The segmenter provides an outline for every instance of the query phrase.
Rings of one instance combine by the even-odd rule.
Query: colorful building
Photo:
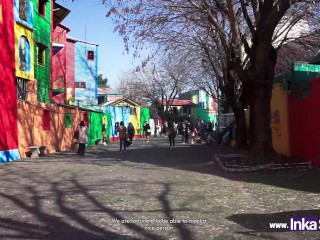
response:
[[[35,27],[34,36],[34,47],[33,51],[34,57],[34,74],[37,81],[37,98],[39,102],[50,103],[51,85],[50,71],[51,65],[51,45],[52,5],[52,1],[42,0],[32,0],[33,4],[34,20],[34,29]]]
[[[15,53],[16,39],[14,33],[14,27],[16,24],[14,21],[14,4],[13,0],[0,0],[0,49],[0,84],[1,88],[0,95],[0,146],[0,162],[5,162],[19,159],[18,142],[17,108],[17,94],[15,72]]]
[[[54,27],[52,36],[53,40],[52,47],[52,63],[51,72],[52,98],[52,102],[67,104],[66,91],[66,86],[67,70],[66,72],[67,64],[67,49],[66,45],[67,43],[66,36],[69,31],[69,29],[61,25],[57,25],[59,26]]]
[[[136,130],[136,135],[140,134],[139,130],[142,126],[141,121],[149,120],[150,118],[149,111],[147,115],[143,109],[142,111],[140,105],[126,98],[122,98],[120,99],[101,104],[100,106],[105,114],[109,114],[110,118],[110,131],[109,135],[110,141],[115,141],[119,140],[117,127],[122,120],[127,127],[130,121]],[[143,113],[142,115],[141,110]]]
[[[298,157],[311,161],[315,165],[320,166],[320,132],[317,126],[320,118],[318,109],[320,105],[320,79],[316,77],[320,75],[320,66],[311,64],[301,63],[295,63],[292,70],[277,76],[274,81],[271,103],[271,122],[273,146],[276,151],[287,156]]]
[[[89,43],[84,41],[77,40],[75,43],[75,93],[74,98],[75,96],[75,104],[79,106],[92,106],[97,105],[98,101],[98,95],[97,91],[98,87],[98,44]]]
[[[192,118],[199,120],[210,121],[214,121],[215,123],[217,119],[218,107],[217,103],[209,94],[202,90],[194,90],[180,94],[180,99],[189,100],[196,104],[196,109],[195,114],[192,115]]]

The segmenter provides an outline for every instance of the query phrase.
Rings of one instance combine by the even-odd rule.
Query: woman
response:
[[[128,136],[131,143],[132,145],[134,134],[135,136],[135,130],[133,124],[130,122],[128,126],[128,130],[127,128],[128,132]]]
[[[127,133],[127,129],[124,125],[124,123],[125,122],[121,121],[119,126],[118,129],[120,141],[120,152],[122,152],[122,145],[124,148],[124,152],[126,152],[126,148],[125,141],[127,137],[126,135]]]
[[[167,135],[169,139],[170,148],[173,149],[171,148],[175,148],[175,140],[176,132],[172,123],[170,121],[168,124],[167,131]]]
[[[107,145],[106,138],[106,126],[104,123],[102,126],[102,134],[103,138],[102,141],[104,145]]]
[[[88,130],[87,126],[85,126],[84,121],[81,121],[78,127],[78,141],[79,145],[77,154],[83,156],[85,155],[85,146],[88,140],[87,132]]]
[[[151,128],[148,122],[145,122],[144,129],[145,134],[147,139],[146,142],[149,142],[151,133]]]

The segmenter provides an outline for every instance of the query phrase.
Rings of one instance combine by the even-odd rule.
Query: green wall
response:
[[[107,142],[110,142],[110,138],[111,120],[111,115],[107,113],[89,112],[89,121],[88,138],[88,142],[87,146],[91,146],[96,144],[96,140],[98,139],[102,139],[102,129],[103,117],[106,116],[106,121],[107,119],[106,126],[106,134],[107,134],[106,138]]]
[[[109,144],[110,141],[110,137],[111,129],[112,126],[111,125],[111,114],[109,113],[104,113],[103,116],[106,116],[106,121],[107,119],[106,126],[106,140]]]
[[[210,121],[215,123],[217,118],[217,114],[208,113],[205,109],[203,109],[197,108],[196,111],[197,119],[201,121],[202,120],[206,121],[204,122]]]
[[[142,128],[145,121],[149,122],[150,118],[150,112],[149,108],[141,108],[140,111],[140,127]],[[143,133],[143,131],[140,131],[140,133]]]
[[[96,145],[95,144],[97,139],[102,139],[102,123],[103,113],[91,112],[89,112],[89,120],[88,139],[88,146]]]
[[[50,52],[51,44],[51,1],[46,2],[45,14],[45,18],[38,13],[38,4],[39,0],[32,0],[34,8],[34,27],[35,29],[34,34],[35,46],[34,50],[35,62],[34,60],[35,68],[35,77],[37,80],[37,87],[38,101],[41,102],[50,103],[50,61],[51,50]],[[46,47],[45,52],[45,57],[43,66],[38,65],[38,60],[37,62],[38,57],[37,46],[40,43]]]

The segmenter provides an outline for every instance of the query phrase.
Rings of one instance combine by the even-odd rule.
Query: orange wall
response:
[[[80,112],[77,108],[71,107],[64,107],[55,105],[36,102],[18,101],[18,132],[19,150],[21,158],[24,158],[29,150],[29,146],[47,145],[47,153],[63,151],[71,149],[73,138],[73,134],[80,120]],[[50,130],[45,131],[42,127],[43,122],[42,119],[44,109],[50,109]],[[73,121],[72,128],[66,128],[64,120],[65,113],[71,113]]]
[[[273,146],[276,151],[287,156],[290,156],[289,124],[288,115],[288,100],[289,92],[284,92],[281,84],[274,84],[273,86],[271,104],[271,118],[272,138]]]

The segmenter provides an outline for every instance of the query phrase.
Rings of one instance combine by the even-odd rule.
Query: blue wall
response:
[[[27,21],[20,19],[19,14],[19,0],[14,0],[14,17],[16,21],[23,23],[23,24],[29,26],[27,27],[33,28],[34,23],[33,18],[33,3],[31,1],[27,1]]]
[[[105,109],[105,112],[110,114],[111,116],[111,126],[110,137],[114,137],[118,136],[118,132],[115,127],[117,122],[119,123],[122,121],[124,121],[125,126],[127,127],[130,121],[130,108],[128,107],[118,107],[110,106]]]
[[[89,44],[84,42],[78,41],[75,45],[75,83],[80,82],[84,82],[87,88],[75,88],[75,99],[77,105],[77,100],[80,100],[79,104],[80,106],[87,105],[95,105],[99,102],[97,102],[98,72],[98,61],[97,63],[98,55],[98,49],[97,45]],[[87,51],[94,51],[94,61],[87,59]]]
[[[20,159],[20,157],[18,149],[16,149],[12,150],[0,151],[0,163],[3,162],[9,162],[11,161]]]

